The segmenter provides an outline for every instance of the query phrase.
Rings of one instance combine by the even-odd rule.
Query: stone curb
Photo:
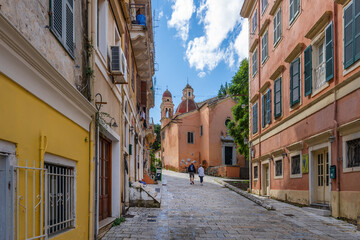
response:
[[[246,198],[252,201],[268,210],[276,210],[272,205],[267,203],[263,200],[260,199],[252,194],[251,194],[236,187],[224,182],[221,180],[213,180],[226,187],[232,190]]]

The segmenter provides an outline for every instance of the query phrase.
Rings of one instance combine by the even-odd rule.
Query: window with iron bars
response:
[[[46,209],[48,218],[48,234],[52,235],[56,233],[61,232],[67,229],[75,227],[75,218],[74,199],[75,201],[74,192],[74,168],[49,164],[45,163],[45,167],[47,170],[47,187],[48,209]]]
[[[360,165],[360,138],[352,140],[346,142],[347,144],[347,167],[359,167]]]

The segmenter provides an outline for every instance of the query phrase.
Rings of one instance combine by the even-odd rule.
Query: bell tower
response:
[[[162,127],[168,123],[169,122],[170,122],[173,116],[174,109],[174,105],[172,100],[172,96],[169,90],[166,90],[163,94],[162,98],[162,102],[160,107],[161,109],[161,127]]]

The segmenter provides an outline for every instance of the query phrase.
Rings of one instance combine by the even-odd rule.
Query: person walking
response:
[[[203,181],[204,173],[204,169],[200,163],[200,165],[198,169],[198,173],[200,180],[201,186],[203,186]]]
[[[196,171],[195,166],[194,167],[193,163],[191,163],[188,168],[188,170],[190,178],[190,185],[193,184],[194,184],[194,175]]]

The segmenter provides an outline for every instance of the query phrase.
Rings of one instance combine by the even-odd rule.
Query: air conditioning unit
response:
[[[111,62],[110,66],[111,74],[113,78],[115,84],[126,84],[127,82],[127,62],[124,54],[120,46],[111,46]]]

